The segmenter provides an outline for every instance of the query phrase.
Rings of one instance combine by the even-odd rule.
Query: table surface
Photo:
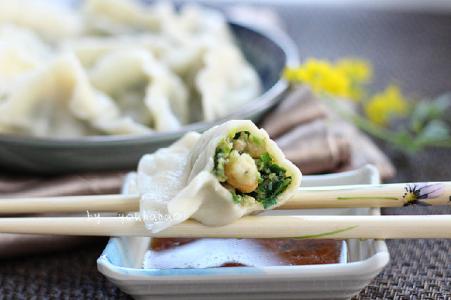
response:
[[[355,9],[333,9],[287,5],[274,7],[286,22],[288,31],[298,44],[301,57],[336,58],[347,56],[356,56],[368,59],[375,64],[375,91],[393,81],[399,84],[408,94],[420,97],[432,97],[451,90],[451,16],[417,12],[396,12]],[[51,254],[4,260],[0,263],[0,295],[12,299],[46,298],[125,299],[129,298],[96,271],[96,259],[104,247],[105,239],[94,244],[70,251]],[[451,299],[451,240],[403,240],[405,241],[387,241],[392,258],[391,263],[371,284],[357,295],[355,299]],[[409,157],[395,150],[386,148],[398,169],[398,173],[394,181],[451,180],[451,150],[429,150]],[[385,210],[386,214],[409,214],[420,213],[417,207]],[[451,213],[450,209],[428,209],[430,213]]]

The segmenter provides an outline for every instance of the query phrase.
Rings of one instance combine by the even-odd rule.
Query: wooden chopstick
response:
[[[14,198],[4,199],[0,198],[0,214],[36,213],[69,212],[80,212],[93,211],[116,212],[139,211],[139,195],[134,194],[126,195],[116,194],[114,195],[99,195],[77,196],[47,197]]]
[[[367,185],[348,185],[324,187],[312,187],[302,188],[288,201],[280,207],[281,209],[332,208],[356,208],[369,207],[373,208],[386,207],[400,207],[414,204],[425,205],[451,205],[451,182],[431,182],[429,183],[406,183],[384,184],[375,185],[371,184]]]
[[[17,233],[40,234],[105,236],[138,236],[198,238],[202,237],[219,238],[317,238],[346,239],[350,238],[367,239],[399,239],[422,238],[451,238],[451,215],[436,215],[432,216],[247,216],[229,225],[218,227],[208,227],[197,222],[189,220],[157,233],[152,233],[145,228],[143,221],[138,218],[120,217],[54,217],[0,218],[0,233]]]
[[[451,205],[451,182],[437,182],[435,183],[407,183],[375,185],[352,185],[306,188],[300,188],[291,199],[277,209],[336,208],[381,207],[399,207],[412,204],[433,205]],[[36,213],[101,211],[108,212],[139,211],[139,195],[101,195],[33,198],[20,198],[0,199],[0,214]]]

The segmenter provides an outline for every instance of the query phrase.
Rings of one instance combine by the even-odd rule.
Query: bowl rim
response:
[[[18,144],[29,146],[52,147],[98,147],[111,146],[126,143],[129,145],[139,145],[148,143],[150,139],[156,143],[175,139],[190,131],[201,131],[231,119],[243,119],[244,116],[257,109],[273,105],[278,101],[278,97],[288,90],[289,84],[280,77],[277,82],[266,91],[245,105],[239,110],[213,121],[202,121],[189,124],[177,130],[173,131],[157,132],[148,134],[126,135],[101,135],[85,136],[74,138],[62,138],[40,137],[4,134],[0,134],[0,143]],[[300,61],[296,46],[293,40],[284,31],[275,28],[273,29],[266,27],[247,23],[228,16],[227,19],[228,24],[232,26],[252,31],[257,34],[266,38],[274,43],[284,54],[286,58],[286,66],[294,66],[298,65]]]

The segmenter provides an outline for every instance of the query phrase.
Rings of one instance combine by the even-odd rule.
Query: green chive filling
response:
[[[233,132],[219,142],[215,152],[213,173],[224,186],[231,192],[234,202],[238,204],[244,204],[250,200],[254,200],[260,203],[265,209],[275,205],[277,202],[277,196],[284,192],[292,181],[292,177],[287,175],[286,170],[275,163],[273,157],[265,150],[265,141],[247,131],[241,131],[239,132]],[[245,193],[236,188],[237,183],[227,176],[227,167],[235,157],[243,154],[250,155],[254,161],[257,174],[257,187],[251,192]],[[244,171],[245,176],[248,171]]]

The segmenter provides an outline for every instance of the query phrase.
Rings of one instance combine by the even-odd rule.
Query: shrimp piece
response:
[[[265,148],[260,145],[253,143],[249,143],[246,149],[248,153],[249,153],[251,157],[255,158],[259,158],[264,152],[265,154]]]
[[[230,156],[229,161],[225,164],[224,168],[224,172],[227,178],[227,183],[231,186],[240,191],[244,193],[249,193],[254,191],[258,186],[258,180],[260,176],[257,167],[253,158],[249,154],[245,153],[239,154],[237,150],[233,150]]]
[[[233,141],[233,148],[238,151],[242,153],[243,152],[247,152],[250,156],[254,158],[258,158],[265,152],[265,148],[263,146],[264,141],[259,139],[254,136],[241,135],[239,138]]]
[[[233,148],[238,151],[241,152],[245,151],[247,144],[244,140],[240,139],[238,139],[233,142]]]

